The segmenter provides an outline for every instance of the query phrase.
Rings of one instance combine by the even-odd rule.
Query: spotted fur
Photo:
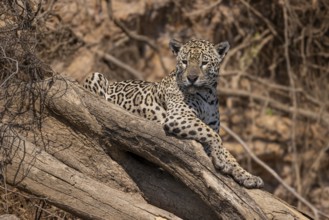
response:
[[[161,81],[153,83],[142,81],[127,81],[111,83],[100,73],[94,73],[84,82],[84,87],[92,92],[102,96],[109,101],[118,105],[131,112],[146,118],[150,120],[162,123],[164,130],[169,133],[181,138],[196,140],[204,146],[206,152],[212,159],[214,166],[223,173],[231,175],[238,183],[248,188],[259,188],[263,186],[262,179],[249,173],[240,166],[235,159],[223,146],[222,140],[218,134],[220,124],[219,123],[218,98],[216,94],[216,90],[219,73],[220,64],[229,49],[229,42],[223,42],[216,45],[204,40],[191,40],[184,44],[172,39],[169,44],[171,49],[177,58],[176,69]]]

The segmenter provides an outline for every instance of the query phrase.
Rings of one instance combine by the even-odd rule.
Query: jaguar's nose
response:
[[[198,78],[198,75],[188,75],[187,77],[188,81],[192,84],[196,82]]]

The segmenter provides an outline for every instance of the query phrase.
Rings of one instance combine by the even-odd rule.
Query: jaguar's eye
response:
[[[208,61],[202,61],[201,65],[204,66],[208,64]]]
[[[187,60],[182,60],[182,63],[185,65],[187,65]]]

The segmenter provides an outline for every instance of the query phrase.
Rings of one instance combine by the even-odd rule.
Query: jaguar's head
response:
[[[172,51],[176,56],[177,60],[176,67],[176,73],[177,81],[178,85],[184,88],[188,91],[192,93],[200,89],[205,88],[212,88],[217,84],[219,73],[220,64],[227,53],[230,47],[229,43],[225,41],[215,45],[205,40],[191,40],[184,44],[174,39],[170,41],[169,45]]]

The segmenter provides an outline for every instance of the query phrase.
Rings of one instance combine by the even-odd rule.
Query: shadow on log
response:
[[[42,125],[43,141],[31,140],[30,136],[22,133],[12,134],[19,131],[8,129],[2,124],[1,134],[4,138],[4,145],[12,148],[12,164],[7,166],[5,175],[7,182],[38,196],[46,198],[50,202],[61,208],[84,218],[97,219],[260,219],[307,219],[304,215],[272,195],[261,190],[247,190],[236,184],[233,180],[218,173],[214,169],[210,160],[204,152],[202,146],[194,141],[182,140],[165,135],[161,125],[133,115],[114,105],[91,94],[75,83],[61,79],[46,81],[44,86],[50,87],[46,99],[48,114]],[[43,145],[44,142],[52,144]]]

